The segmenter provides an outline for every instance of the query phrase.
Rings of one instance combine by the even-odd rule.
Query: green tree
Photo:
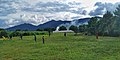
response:
[[[80,25],[79,28],[79,32],[86,32],[87,30],[87,25],[83,24],[84,25]]]
[[[113,34],[110,34],[116,36],[120,36],[120,5],[118,5],[118,8],[117,6],[115,13],[114,11],[114,15],[115,15],[113,19],[114,21],[112,23],[112,28],[111,29]]]
[[[98,31],[103,35],[109,35],[111,28],[111,26],[113,22],[112,23],[113,18],[113,14],[112,13],[107,11],[103,16],[103,17],[99,22],[98,24],[99,28],[98,26]]]
[[[7,32],[3,30],[3,31],[0,32],[0,38],[2,38],[2,36],[7,37],[8,37],[8,33]]]
[[[96,26],[97,28],[98,18],[96,17],[92,17],[88,23],[88,32],[91,34],[95,34],[97,30]]]
[[[71,26],[70,26],[69,30],[71,30],[75,32],[76,34],[78,31],[78,27],[73,25]]]
[[[35,31],[43,31],[45,30],[40,28]]]
[[[17,29],[14,31],[21,31],[21,29]]]
[[[64,26],[60,26],[59,31],[63,30],[67,30],[68,29]]]
[[[15,31],[10,34],[13,36],[19,36],[20,35],[20,31]]]
[[[0,31],[3,31],[5,29],[0,28]]]

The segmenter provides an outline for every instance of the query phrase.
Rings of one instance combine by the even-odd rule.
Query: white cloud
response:
[[[9,27],[19,24],[26,23],[30,23],[36,25],[38,25],[44,23],[53,19],[56,20],[71,20],[75,19],[80,18],[90,17],[89,13],[92,11],[93,13],[95,12],[97,14],[95,11],[97,11],[97,9],[103,8],[100,6],[97,7],[95,6],[96,2],[103,2],[101,3],[103,6],[104,4],[107,9],[112,10],[109,8],[115,9],[116,6],[114,5],[119,4],[115,2],[120,2],[120,0],[0,0],[0,25],[1,25],[0,27],[5,26],[5,27]],[[100,10],[99,14],[102,15],[104,12],[105,14],[106,9],[104,8]],[[113,4],[112,5],[110,8],[109,4]]]

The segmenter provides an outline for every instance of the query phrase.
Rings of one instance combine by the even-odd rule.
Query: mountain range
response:
[[[18,29],[23,30],[35,30],[39,28],[44,28],[42,29],[47,28],[55,28],[60,25],[63,24],[68,23],[72,23],[70,22],[76,21],[78,23],[85,23],[89,21],[91,19],[89,18],[85,18],[81,19],[77,19],[72,21],[63,21],[59,20],[59,21],[52,20],[47,22],[43,24],[41,24],[37,26],[31,25],[33,24],[26,23],[15,26],[8,28],[5,30],[14,31]]]

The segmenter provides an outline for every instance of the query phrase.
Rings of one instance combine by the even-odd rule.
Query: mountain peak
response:
[[[12,27],[5,29],[8,30],[14,31],[18,29],[25,30],[35,30],[39,28],[44,28],[42,29],[47,28],[55,28],[60,25],[62,24],[74,22],[72,21],[64,21],[60,20],[56,21],[57,20],[53,20],[49,21],[43,24],[41,24],[37,26],[35,26],[29,23],[25,23]],[[83,23],[88,22],[90,18],[85,18],[81,19],[74,20],[79,22],[77,23]]]

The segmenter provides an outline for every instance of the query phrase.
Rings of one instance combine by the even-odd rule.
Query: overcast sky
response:
[[[48,21],[53,20],[64,20],[62,21],[66,20],[70,21],[76,19],[89,17],[94,16],[102,16],[106,11],[110,11],[111,12],[115,11],[116,7],[120,4],[120,0],[0,0],[0,28],[6,28],[21,24],[26,23],[30,23],[34,25],[37,25],[42,24]]]

